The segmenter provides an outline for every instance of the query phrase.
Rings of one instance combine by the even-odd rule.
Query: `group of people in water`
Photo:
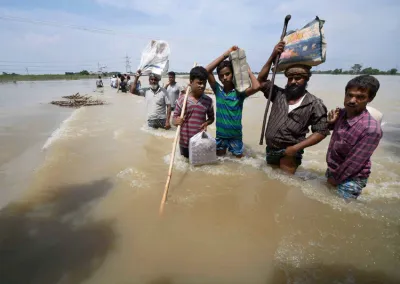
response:
[[[307,85],[312,75],[310,66],[298,64],[289,66],[284,72],[288,82],[284,88],[272,84],[268,77],[272,64],[277,56],[282,53],[285,46],[285,42],[279,42],[274,48],[269,58],[256,78],[249,67],[248,71],[252,85],[242,93],[235,89],[232,64],[227,58],[237,47],[233,46],[205,67],[197,66],[190,70],[190,85],[185,114],[181,117],[185,91],[176,84],[174,72],[168,73],[169,80],[166,86],[160,87],[161,76],[154,74],[149,75],[150,88],[145,90],[138,87],[141,74],[140,69],[129,83],[129,91],[133,94],[145,97],[147,108],[147,122],[149,127],[169,129],[171,117],[174,125],[181,125],[180,140],[180,153],[185,157],[189,156],[189,139],[201,131],[205,131],[216,119],[216,133],[217,155],[224,155],[228,151],[238,158],[243,157],[244,147],[242,137],[242,112],[245,99],[259,91],[267,98],[272,87],[272,107],[265,135],[266,145],[266,162],[270,165],[277,167],[290,174],[294,174],[301,164],[305,149],[319,143],[329,135],[331,136],[326,158],[327,165],[326,176],[328,184],[335,187],[340,195],[346,199],[356,199],[361,193],[371,172],[371,157],[382,137],[381,124],[367,111],[367,105],[375,98],[380,86],[379,81],[374,76],[360,75],[350,80],[345,87],[344,107],[328,111],[322,100],[307,91]],[[216,101],[216,111],[215,113],[212,99],[204,93],[208,81],[214,93]],[[215,68],[220,82],[219,84],[213,74]],[[306,137],[310,127],[313,134]]]

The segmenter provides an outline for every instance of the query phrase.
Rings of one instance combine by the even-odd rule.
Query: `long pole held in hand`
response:
[[[162,198],[160,207],[159,211],[160,215],[162,215],[164,208],[165,203],[167,198],[169,186],[171,180],[174,161],[177,142],[180,134],[181,125],[178,125],[176,132],[172,150],[170,163],[168,175],[164,191]],[[186,90],[185,96],[181,112],[180,118],[182,119],[184,116],[185,111],[188,97],[191,90],[190,86],[188,86]],[[197,63],[195,62],[193,67],[197,67]]]
[[[280,58],[280,54],[276,56],[274,64],[273,74],[271,80],[271,86],[269,90],[268,102],[267,103],[264,115],[262,128],[261,133],[261,135],[259,145],[263,145],[263,142],[266,129],[266,122],[269,110],[270,103],[271,101],[273,88],[275,79],[278,62]],[[291,18],[291,15],[287,15],[285,18],[282,35],[281,36],[280,41],[282,41],[286,34],[288,23]]]

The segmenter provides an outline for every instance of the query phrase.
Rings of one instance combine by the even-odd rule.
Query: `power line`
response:
[[[63,24],[55,22],[36,20],[26,18],[9,16],[0,15],[0,19],[2,20],[20,22],[33,24],[40,25],[50,26],[54,27],[54,26],[67,28],[85,31],[88,32],[98,33],[103,34],[114,35],[121,34],[121,32],[114,31],[115,30],[106,29],[94,28],[76,25],[67,24]],[[125,35],[132,35],[136,37],[136,38],[140,38],[148,40],[150,38],[131,33],[126,32],[122,32]]]
[[[0,20],[27,23],[31,24],[48,26],[53,27],[60,27],[67,28],[89,32],[102,34],[113,35],[133,36],[138,39],[150,40],[154,40],[154,37],[144,36],[125,31],[118,31],[107,29],[95,28],[76,25],[58,23],[56,22],[36,20],[27,18],[10,16],[0,15]],[[186,43],[188,40],[193,41],[199,41],[197,38],[179,37],[175,37],[171,38],[167,38],[168,41],[173,39],[183,41]],[[201,39],[200,42],[203,44],[211,44],[211,43],[215,46],[224,46],[221,44],[216,42],[212,39]]]
[[[98,59],[91,61],[82,60],[84,61],[76,61],[76,63],[74,63],[70,61],[38,61],[34,62],[28,61],[16,61],[4,60],[0,60],[0,65],[6,65],[1,63],[24,64],[22,65],[28,64],[32,64],[36,65],[38,64],[62,66],[65,66],[65,64],[70,65],[80,64],[81,65],[95,65],[100,60]],[[116,62],[121,63],[122,61],[121,60],[117,61],[116,61],[114,57],[113,59],[103,59],[100,61],[107,62]]]

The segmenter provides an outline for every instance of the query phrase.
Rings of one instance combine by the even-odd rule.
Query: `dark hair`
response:
[[[233,69],[231,61],[227,60],[223,61],[217,66],[217,74],[219,74],[219,73],[223,68],[228,67],[231,71],[232,73],[233,71]]]
[[[101,79],[101,76],[99,74],[98,78]]]
[[[117,75],[118,78],[121,78],[122,75],[119,73]]]
[[[202,81],[207,80],[208,76],[208,72],[207,71],[204,67],[200,66],[195,66],[197,67],[192,68],[190,72],[190,81],[197,79]]]
[[[129,76],[128,74],[127,79],[130,80],[130,75]]]
[[[168,76],[172,76],[175,77],[176,76],[175,72],[171,71],[169,73],[168,71]]]
[[[360,75],[350,80],[347,84],[345,88],[345,92],[347,92],[347,90],[351,88],[355,88],[363,90],[366,90],[368,93],[369,99],[372,101],[375,97],[380,87],[380,83],[379,82],[374,76],[368,75]]]

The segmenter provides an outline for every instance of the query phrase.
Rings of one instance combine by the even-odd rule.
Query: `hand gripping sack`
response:
[[[287,33],[283,40],[286,44],[283,52],[280,57],[277,68],[278,72],[286,69],[290,66],[296,64],[301,64],[311,66],[316,66],[326,61],[326,44],[323,27],[325,21],[316,17],[316,19],[310,22],[300,30],[290,31]]]
[[[201,165],[215,163],[217,162],[216,147],[216,141],[208,132],[202,131],[190,138],[189,145],[189,162],[194,165]]]
[[[142,53],[141,60],[140,64],[138,68],[141,70],[143,75],[148,75],[152,73],[156,74],[161,76],[168,72],[169,64],[168,59],[170,54],[170,50],[169,45],[166,41],[156,41],[152,40],[145,48]]]
[[[243,92],[248,88],[251,86],[250,75],[249,77],[248,68],[248,64],[247,64],[245,51],[242,49],[238,49],[236,50],[231,52],[229,56],[231,62],[233,67],[234,82],[235,88],[238,92]]]

